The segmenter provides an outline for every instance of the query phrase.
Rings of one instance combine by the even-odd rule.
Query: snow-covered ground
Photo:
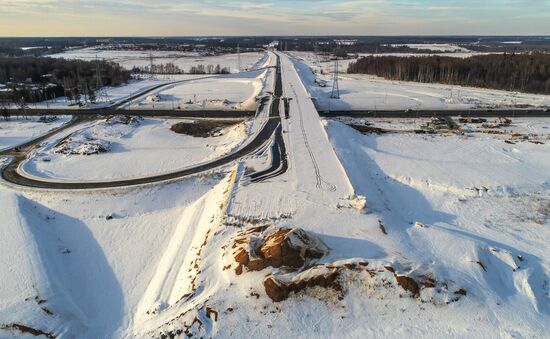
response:
[[[169,85],[148,93],[142,97],[138,98],[123,106],[126,109],[143,109],[147,110],[158,109],[195,109],[218,110],[255,110],[257,102],[256,98],[263,88],[267,72],[266,70],[260,70],[238,74],[206,78]]]
[[[199,75],[183,74],[181,75],[156,75],[153,77],[146,75],[139,79],[132,79],[126,84],[115,87],[103,87],[97,94],[96,103],[86,103],[83,108],[97,108],[108,107],[119,104],[124,101],[134,96],[149,90],[155,87],[165,85],[176,82],[183,82],[191,80],[206,78],[214,75]],[[77,109],[81,108],[70,101],[65,97],[61,97],[51,100],[29,104],[28,107],[34,109]]]
[[[458,136],[427,136],[408,134],[363,135],[340,122],[326,121],[326,127],[332,142],[358,194],[366,195],[368,211],[377,216],[385,226],[388,242],[376,241],[393,260],[405,262],[412,271],[421,274],[429,270],[434,275],[461,285],[468,291],[469,299],[454,306],[449,305],[437,308],[429,317],[432,331],[441,324],[451,336],[544,337],[549,335],[550,312],[549,303],[550,294],[549,283],[550,262],[545,254],[549,249],[545,240],[549,235],[546,227],[550,222],[550,159],[547,142],[543,145],[526,142],[512,145],[504,143],[501,136],[477,134],[468,137]],[[508,130],[512,133],[542,133],[548,141],[549,119],[534,119],[515,122]],[[421,318],[431,311],[427,307],[417,316]],[[467,319],[472,319],[470,324],[463,323]],[[423,323],[418,328],[428,325]]]
[[[22,170],[34,177],[76,180],[109,180],[142,177],[171,172],[192,166],[205,161],[217,158],[232,151],[246,139],[248,129],[246,123],[237,123],[232,126],[224,127],[216,137],[202,138],[172,132],[171,126],[180,122],[194,122],[189,120],[175,119],[159,119],[147,118],[126,124],[103,120],[58,136],[34,151],[29,160],[22,165]],[[98,148],[102,149],[96,154]],[[89,155],[81,153],[94,153]],[[69,136],[68,141],[64,136]]]
[[[270,166],[269,145],[235,164],[174,183],[133,188],[77,192],[22,189],[2,184],[0,190],[0,222],[0,276],[5,283],[0,292],[0,335],[17,335],[17,323],[62,337],[105,338],[184,337],[190,334],[199,337],[299,337],[303,338],[376,337],[544,338],[550,336],[550,262],[547,257],[550,217],[550,164],[549,119],[522,119],[500,129],[504,134],[494,134],[468,125],[464,135],[450,134],[419,135],[412,133],[362,134],[342,122],[320,119],[301,79],[300,66],[281,53],[285,97],[290,98],[290,118],[281,120],[289,164],[288,172],[261,182],[251,182],[249,174]],[[273,265],[251,269],[237,265],[243,258],[234,251],[244,246],[250,261],[260,260],[254,249],[268,230],[280,230],[286,227],[304,229],[323,252],[297,270]],[[283,301],[275,302],[266,282],[274,277],[296,289]],[[417,129],[417,121],[372,120],[377,125],[398,130]],[[148,140],[162,123],[143,123]],[[337,272],[335,283],[327,277],[317,273]],[[305,242],[294,233],[290,245]],[[101,171],[99,167],[79,171]],[[114,172],[114,163],[105,168]]]
[[[98,108],[116,105],[132,97],[146,92],[158,86],[167,85],[152,93],[152,96],[161,93],[157,103],[147,99],[150,95],[145,96],[132,102],[132,108],[145,109],[175,109],[179,107],[183,109],[205,109],[209,110],[222,109],[252,109],[255,104],[255,97],[264,81],[266,73],[256,69],[273,65],[273,59],[270,53],[243,53],[241,57],[241,71],[250,70],[239,74],[238,61],[238,55],[232,55],[197,57],[179,56],[169,62],[178,62],[182,69],[189,70],[183,67],[200,65],[217,64],[223,61],[222,67],[230,67],[233,74],[225,75],[199,74],[183,74],[143,76],[141,80],[132,80],[128,84],[116,87],[105,87],[97,93],[96,103],[84,105],[88,108]],[[134,67],[125,63],[133,54],[137,58],[142,58],[144,52],[120,51],[102,51],[103,58],[123,64],[130,69]],[[64,97],[53,100],[30,104],[31,108],[53,109],[58,108],[79,108]],[[91,60],[96,58],[91,56],[93,49],[73,50],[52,56],[73,59]],[[171,52],[155,52],[160,55],[173,53]],[[164,94],[161,90],[167,90]]]
[[[35,192],[19,192],[0,187],[0,204],[6,208],[0,209],[0,274],[3,284],[0,294],[0,337],[23,337],[19,331],[2,328],[7,324],[21,324],[63,337],[96,338],[114,338],[129,337],[127,329],[130,325],[137,305],[158,268],[159,263],[183,216],[183,211],[219,183],[220,178],[216,176],[193,177],[178,183],[163,186],[102,192],[67,193]]]
[[[316,107],[321,111],[380,110],[404,110],[408,109],[417,110],[451,110],[523,108],[527,107],[538,108],[550,107],[550,96],[477,88],[437,84],[429,84],[410,82],[392,81],[369,75],[353,74],[341,74],[339,78],[340,99],[331,99],[333,74],[312,73],[315,68],[315,58],[311,53],[309,58],[301,57],[295,60],[295,64],[311,95],[315,100]],[[321,87],[314,81],[317,79],[326,82],[326,87]],[[346,61],[340,61],[342,68]]]
[[[405,46],[416,49],[433,51],[440,52],[454,53],[457,52],[469,53],[473,52],[468,49],[454,44],[449,44],[443,43],[437,44],[403,44],[402,45],[396,44],[391,45],[394,46]]]
[[[71,117],[63,116],[59,116],[55,121],[49,122],[41,122],[39,117],[12,117],[7,120],[4,119],[0,120],[0,150],[16,146],[22,144],[61,126],[69,121]]]
[[[135,67],[145,67],[149,66],[151,62],[150,56],[152,53],[154,65],[172,63],[187,73],[192,66],[205,65],[203,66],[211,65],[215,66],[219,64],[222,68],[227,67],[233,73],[239,72],[239,58],[241,65],[241,70],[250,69],[259,61],[263,58],[264,53],[256,52],[250,52],[238,54],[228,54],[217,56],[201,56],[196,53],[171,51],[155,51],[151,52],[147,51],[111,50],[104,50],[93,48],[86,48],[82,49],[69,50],[62,53],[50,55],[48,57],[56,58],[75,59],[91,61],[98,59],[115,62],[129,70]]]

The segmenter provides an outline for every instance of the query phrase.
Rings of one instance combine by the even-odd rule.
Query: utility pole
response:
[[[240,50],[240,46],[241,45],[237,44],[237,48],[238,62],[238,71],[240,74],[241,70],[241,59]]]
[[[315,62],[319,73],[321,74],[323,73],[322,71],[320,59],[319,54],[320,53],[319,48],[318,42],[316,42],[315,41],[314,46]]]
[[[339,75],[338,77],[339,67],[339,63],[337,58],[335,61],[334,73],[333,82],[332,92],[330,98],[333,99],[340,99],[339,85],[338,81]]]
[[[95,59],[96,63],[96,101],[101,102],[104,97],[102,88],[103,88],[101,75],[101,71],[98,56],[97,58],[97,54]]]
[[[153,79],[153,60],[154,62],[152,50],[150,50],[149,58],[150,62],[150,78]]]
[[[97,56],[97,54],[95,58],[96,64],[96,89],[98,90],[102,88],[103,87],[102,84],[100,68],[99,61]]]

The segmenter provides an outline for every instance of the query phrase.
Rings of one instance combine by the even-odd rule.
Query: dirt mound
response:
[[[50,333],[29,326],[13,323],[15,324],[4,325],[0,325],[0,329],[10,330],[22,332],[20,333],[25,334],[29,334],[36,337],[41,336],[45,337],[49,339],[54,339],[57,337],[56,336]]]
[[[111,151],[111,146],[110,142],[102,140],[98,140],[94,139],[92,135],[86,134],[74,134],[64,139],[57,144],[54,148],[54,152],[56,153],[68,155],[90,155],[104,153]]]
[[[287,299],[292,292],[297,293],[311,287],[316,287],[330,288],[337,291],[342,290],[337,280],[343,270],[350,269],[345,265],[336,266],[327,264],[316,264],[317,261],[329,253],[329,248],[314,234],[299,228],[256,227],[241,232],[232,245],[233,257],[237,265],[235,271],[238,276],[247,271],[259,271],[271,267],[271,272],[265,277],[263,284],[266,293],[273,301],[277,302]],[[352,265],[348,267],[355,267],[360,265]],[[368,263],[362,263],[365,267]]]
[[[367,284],[371,290],[380,289],[402,289],[407,296],[435,304],[447,304],[458,301],[467,291],[451,281],[438,281],[430,271],[412,270],[404,265],[397,263],[391,264],[380,262],[372,264],[360,258],[349,258],[328,263],[321,262],[329,254],[329,249],[322,240],[312,233],[299,228],[280,228],[272,226],[261,226],[243,230],[235,237],[230,251],[233,262],[224,266],[224,270],[235,268],[236,276],[252,271],[268,271],[263,281],[263,287],[267,296],[275,302],[283,301],[291,296],[311,288],[310,292],[322,299],[336,297],[340,300],[344,298],[348,287],[357,282]],[[327,293],[313,290],[314,287],[332,290]]]
[[[120,115],[115,115],[107,118],[106,123],[110,125],[119,124],[129,125],[133,125],[135,126],[140,124],[143,119],[143,118],[138,116]]]
[[[183,122],[177,123],[171,126],[171,130],[176,133],[205,138],[210,137],[215,137],[223,135],[223,129],[226,127],[235,125],[241,123],[241,121],[198,121],[187,122]]]

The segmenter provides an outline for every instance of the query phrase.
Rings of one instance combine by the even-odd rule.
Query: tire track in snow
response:
[[[290,86],[293,92],[296,103],[298,109],[299,117],[301,132],[303,137],[304,143],[311,159],[314,169],[316,177],[316,188],[321,189],[323,188],[323,183],[326,185],[328,190],[332,192],[336,191],[336,186],[323,178],[320,171],[317,161],[314,155],[308,140],[307,133],[304,126],[303,113],[300,104],[299,98],[292,84]]]

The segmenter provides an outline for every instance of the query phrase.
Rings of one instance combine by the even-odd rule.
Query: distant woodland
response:
[[[23,99],[27,102],[39,101],[65,95],[76,102],[83,96],[89,96],[93,99],[98,86],[116,86],[128,81],[131,75],[129,71],[125,70],[117,64],[103,61],[87,61],[37,57],[0,57],[0,84],[4,89],[0,99],[7,100],[19,100]],[[99,82],[97,76],[99,73]]]
[[[363,57],[349,64],[348,73],[359,73],[376,75],[390,80],[411,81],[427,83],[440,83],[515,91],[542,94],[550,94],[550,54],[540,53],[530,54],[495,54],[460,58],[433,56],[416,57],[376,56]]]
[[[166,64],[155,64],[151,66],[135,67],[132,69],[132,73],[137,74],[184,74],[187,72],[173,63],[168,63]],[[211,64],[205,65],[200,64],[198,65],[194,65],[189,68],[188,74],[230,74],[230,68],[226,67],[222,67],[218,64],[215,66]]]

